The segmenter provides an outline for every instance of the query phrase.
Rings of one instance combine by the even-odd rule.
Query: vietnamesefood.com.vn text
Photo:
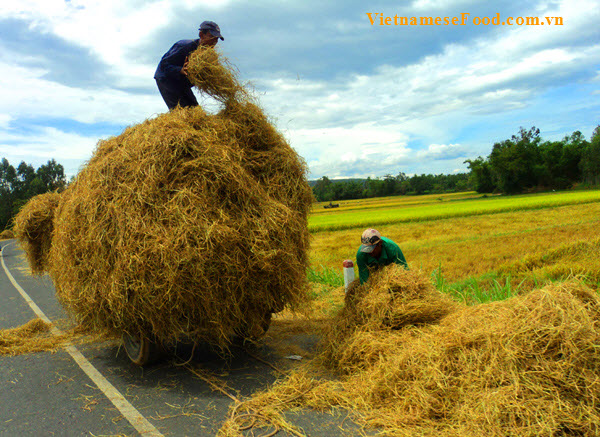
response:
[[[460,13],[460,16],[448,17],[422,17],[386,16],[381,13],[374,13],[368,12],[367,15],[371,25],[394,26],[403,26],[464,25],[470,24],[477,25],[542,26],[563,25],[563,17],[508,17],[502,18],[498,12],[494,16],[488,17],[470,17],[470,13]]]

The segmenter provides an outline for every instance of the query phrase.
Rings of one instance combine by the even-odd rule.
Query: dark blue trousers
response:
[[[178,105],[182,107],[198,106],[197,100],[191,89],[191,88],[178,84],[174,84],[168,81],[156,79],[157,84],[160,94],[170,110],[174,108]]]

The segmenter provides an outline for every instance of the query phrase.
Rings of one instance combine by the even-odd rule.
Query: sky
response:
[[[309,178],[382,177],[389,174],[446,174],[469,171],[465,160],[488,156],[494,143],[510,138],[522,128],[538,127],[544,140],[557,140],[579,129],[588,140],[600,120],[600,2],[596,0],[484,0],[341,1],[313,0],[242,1],[230,0],[3,0],[0,15],[0,153],[16,167],[22,161],[37,167],[52,159],[63,165],[68,176],[73,176],[90,159],[99,140],[120,134],[125,128],[168,111],[152,76],[161,57],[177,40],[198,38],[198,25],[206,19],[219,23],[224,40],[217,47],[238,69],[240,79],[251,84],[266,113],[309,167]],[[211,112],[219,111],[219,103],[198,93],[198,101]],[[538,17],[540,25],[526,25],[526,17]],[[421,17],[431,17],[434,24],[421,23]]]

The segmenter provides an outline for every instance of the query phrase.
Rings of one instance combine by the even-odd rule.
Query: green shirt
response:
[[[408,265],[402,252],[398,245],[393,241],[385,237],[381,237],[382,243],[382,250],[379,258],[372,257],[371,254],[361,252],[359,248],[356,256],[360,282],[362,284],[367,281],[369,274],[369,268],[384,266],[394,263],[402,265],[408,269]]]

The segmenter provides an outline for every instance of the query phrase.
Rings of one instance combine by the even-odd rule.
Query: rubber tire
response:
[[[259,336],[253,336],[249,334],[247,327],[244,326],[236,330],[236,334],[233,338],[233,343],[239,345],[243,345],[249,342],[250,343],[254,342],[265,335],[269,328],[271,323],[272,317],[272,313],[268,311],[265,315],[263,320],[261,321],[260,326],[263,331]]]
[[[160,357],[160,349],[157,344],[153,342],[143,335],[132,336],[131,334],[123,333],[122,338],[125,351],[130,360],[135,364],[139,366],[144,366],[158,361]]]

